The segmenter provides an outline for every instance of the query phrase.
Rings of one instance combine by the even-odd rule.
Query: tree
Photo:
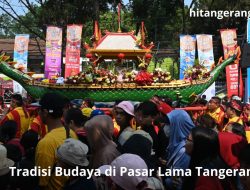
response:
[[[39,42],[41,39],[45,41],[46,37],[46,30],[48,25],[58,26],[63,28],[63,37],[67,36],[66,35],[66,28],[67,24],[83,24],[84,31],[83,36],[84,36],[83,41],[88,40],[87,38],[92,36],[93,29],[93,20],[99,20],[102,13],[110,11],[110,5],[114,7],[118,4],[119,0],[76,0],[19,0],[19,4],[17,5],[12,4],[10,0],[0,0],[0,8],[4,13],[0,18],[4,22],[1,22],[2,31],[0,31],[0,35],[13,38],[15,34],[26,33],[30,34],[31,38],[35,39],[37,42],[37,46],[41,47]],[[16,10],[16,6],[24,8],[24,14],[20,14],[20,11]],[[66,40],[63,40],[63,50],[66,44]]]
[[[194,27],[190,28],[190,32],[195,33],[200,33],[204,32],[216,35],[218,35],[218,29],[225,28],[238,28],[238,34],[243,34],[245,31],[246,27],[246,18],[234,17],[235,16],[231,17],[224,17],[223,19],[219,19],[215,17],[211,17],[207,18],[203,17],[193,18],[187,18],[190,20],[190,24]],[[194,10],[198,9],[201,10],[210,10],[208,11],[214,10],[219,11],[217,10],[228,11],[245,10],[249,10],[250,6],[250,4],[248,0],[235,1],[231,0],[201,0],[197,0],[193,7]]]
[[[161,44],[167,44],[165,47],[179,48],[179,34],[187,34],[206,33],[215,35],[219,35],[217,30],[221,28],[238,28],[238,34],[243,34],[245,30],[246,18],[224,18],[220,20],[216,18],[193,18],[189,17],[189,12],[191,8],[195,9],[214,10],[248,10],[250,6],[249,0],[233,1],[235,0],[192,0],[190,7],[184,5],[184,0],[130,0],[127,8],[123,4],[122,23],[122,31],[129,31],[134,29],[138,32],[141,21],[144,21],[147,29],[147,33],[148,41],[161,42]],[[63,36],[66,36],[65,32],[67,24],[83,24],[83,39],[88,41],[93,31],[93,20],[99,20],[100,25],[102,32],[106,29],[110,31],[117,31],[117,5],[121,0],[63,0],[20,0],[19,4],[25,8],[26,13],[20,15],[16,10],[9,0],[0,0],[0,8],[5,14],[0,17],[1,23],[1,28],[0,35],[7,37],[12,36],[16,33],[29,33],[33,37],[45,40],[45,37],[47,25],[56,25],[64,28],[64,32]]]
[[[14,32],[15,24],[13,20],[10,16],[6,14],[2,14],[1,16],[0,14],[0,37],[1,39],[6,38],[13,38],[14,36]]]
[[[99,20],[100,13],[103,12],[108,11],[110,3],[116,2],[118,1],[106,0],[72,0],[35,0],[19,0],[19,5],[25,8],[27,14],[21,16],[15,8],[15,5],[11,4],[9,0],[0,0],[0,9],[14,21],[27,30],[27,32],[41,39],[45,40],[46,28],[47,25],[54,25],[64,27],[68,24],[73,24],[71,23],[80,24],[84,24],[91,20]]]
[[[178,39],[176,37],[176,33],[182,33],[185,29],[185,20],[182,19],[185,17],[186,9],[187,8],[182,6],[184,5],[184,0],[172,0],[168,1],[162,0],[134,0],[130,2],[130,7],[137,24],[137,30],[141,21],[145,21],[145,25],[147,28],[149,40],[154,42],[161,41],[168,41],[172,46]],[[183,12],[183,8],[184,8],[184,14]]]

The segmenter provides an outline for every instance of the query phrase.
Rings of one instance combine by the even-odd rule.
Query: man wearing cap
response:
[[[41,118],[43,123],[45,123],[48,127],[48,132],[42,140],[38,144],[36,150],[35,161],[35,165],[41,167],[41,169],[48,169],[49,167],[53,170],[56,163],[56,157],[55,152],[59,146],[63,143],[66,138],[66,130],[63,125],[61,121],[63,114],[63,110],[65,106],[65,98],[55,93],[47,93],[41,98],[40,103],[40,109],[39,114]],[[52,171],[52,176],[43,176],[39,178],[39,185],[41,189],[45,189],[50,190],[55,189],[59,190],[62,189],[67,179],[65,176],[55,176]],[[69,133],[71,137],[77,139],[76,134],[71,130]]]
[[[243,122],[241,118],[240,119],[240,115],[242,111],[242,107],[241,102],[236,100],[233,100],[227,105],[226,114],[228,118],[229,119],[227,124],[224,126],[223,131],[226,130],[227,126],[230,124],[235,122],[240,124],[243,125]]]
[[[105,115],[104,111],[100,110],[101,109],[96,109],[92,111],[90,115],[90,118],[92,118],[98,115]]]
[[[241,98],[240,97],[236,95],[232,95],[231,97],[231,101],[234,100],[241,101]]]
[[[218,97],[215,96],[213,97],[209,100],[207,107],[207,111],[206,114],[210,115],[216,122],[218,126],[220,131],[223,127],[224,116],[225,114],[223,110],[222,110],[220,106],[221,102],[221,99]]]
[[[132,131],[134,131],[131,126],[131,121],[134,116],[134,108],[133,104],[129,101],[121,101],[115,108],[115,120],[120,127],[120,130],[117,137],[119,145],[125,141]]]
[[[66,139],[64,143],[59,147],[56,153],[56,155],[58,159],[57,167],[61,167],[63,169],[74,169],[77,167],[84,169],[86,169],[89,164],[87,157],[88,150],[88,146],[78,140],[77,140],[71,138],[67,139]],[[88,180],[86,176],[70,176],[69,179],[65,185],[64,190],[80,189],[83,190],[96,190],[95,185],[92,179],[93,178],[89,179]]]
[[[1,145],[0,146],[0,176],[1,180],[0,181],[0,185],[1,189],[9,189],[8,187],[10,180],[9,181],[10,175],[10,167],[13,167],[15,163],[14,162],[14,161],[8,158],[7,155],[7,150],[5,146]]]

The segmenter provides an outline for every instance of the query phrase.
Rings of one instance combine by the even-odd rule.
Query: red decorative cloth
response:
[[[161,102],[158,106],[158,110],[164,114],[166,115],[167,114],[173,110],[173,108],[166,103],[165,102]]]

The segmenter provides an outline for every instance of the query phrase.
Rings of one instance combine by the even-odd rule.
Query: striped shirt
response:
[[[40,139],[42,139],[48,132],[47,125],[45,125],[42,121],[40,116],[38,114],[38,116],[34,118],[30,125],[30,129],[36,132],[37,133],[38,133]]]
[[[1,125],[5,122],[9,120],[13,120],[17,123],[17,127],[16,138],[20,138],[24,132],[26,132],[28,130],[30,121],[30,117],[28,112],[26,112],[27,114],[27,116],[26,116],[23,108],[21,107],[17,107],[11,111],[1,120],[0,125]]]

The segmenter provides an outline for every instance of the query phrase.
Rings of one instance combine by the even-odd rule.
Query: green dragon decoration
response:
[[[184,103],[189,103],[193,100],[192,95],[193,94],[197,95],[203,93],[217,78],[222,70],[228,65],[236,60],[236,55],[234,55],[225,60],[220,64],[218,64],[211,72],[209,78],[201,80],[193,80],[192,82],[183,80],[168,82],[170,83],[158,84],[153,84],[149,86],[139,86],[133,83],[129,84],[98,85],[94,84],[88,85],[90,84],[71,85],[73,84],[47,84],[37,81],[33,78],[27,74],[20,71],[7,62],[6,61],[5,56],[0,56],[0,72],[21,84],[24,89],[32,96],[35,98],[40,98],[44,94],[48,92],[53,92],[58,93],[65,96],[70,99],[77,99],[90,98],[96,101],[103,102],[108,102],[118,100],[144,101],[149,99],[154,95],[171,97],[174,101],[175,100],[181,97],[181,101]]]

